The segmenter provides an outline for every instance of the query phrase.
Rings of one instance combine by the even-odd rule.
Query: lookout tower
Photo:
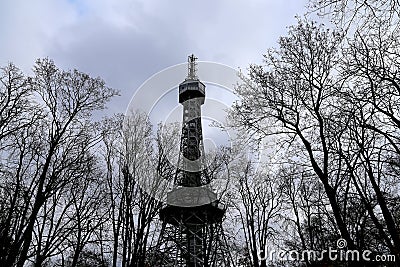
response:
[[[205,160],[201,119],[201,108],[205,100],[205,86],[197,76],[197,67],[196,58],[193,54],[188,57],[188,73],[186,78],[179,86],[179,103],[183,105],[183,112],[182,131],[180,145],[179,163],[174,180],[174,188],[167,195],[167,203],[160,211],[160,218],[163,223],[157,251],[161,255],[157,262],[152,263],[156,266],[201,267],[218,266],[230,266],[227,262],[227,252],[223,236],[222,223],[225,212],[224,208],[219,202],[216,195],[210,187],[210,179],[208,175]]]

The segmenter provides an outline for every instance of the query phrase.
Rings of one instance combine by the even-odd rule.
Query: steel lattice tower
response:
[[[209,185],[210,181],[205,164],[201,119],[201,107],[205,99],[205,86],[196,75],[197,66],[195,57],[192,55],[188,57],[188,76],[179,86],[179,101],[183,106],[183,120],[179,163],[174,183],[175,187],[167,194],[167,203],[160,211],[160,218],[163,224],[157,250],[160,256],[153,266],[171,266],[194,267],[223,266],[229,266],[227,249],[223,234],[222,223],[225,212],[224,208],[219,202],[216,195]]]

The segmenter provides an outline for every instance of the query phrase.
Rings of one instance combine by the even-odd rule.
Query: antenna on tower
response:
[[[187,79],[197,79],[196,73],[197,71],[197,65],[196,61],[198,58],[194,56],[194,54],[188,56],[188,75]]]

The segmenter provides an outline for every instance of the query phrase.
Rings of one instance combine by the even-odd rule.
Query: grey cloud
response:
[[[35,58],[47,56],[55,60],[56,64],[65,69],[77,68],[94,76],[101,76],[110,86],[121,90],[122,96],[112,101],[110,112],[123,112],[136,88],[153,74],[169,66],[184,62],[188,54],[195,53],[200,60],[215,61],[237,67],[245,68],[249,63],[260,61],[264,51],[275,43],[279,35],[285,34],[285,27],[294,21],[293,16],[297,13],[301,13],[306,0],[271,1],[263,1],[253,0],[244,2],[238,1],[155,1],[125,0],[113,1],[85,0],[81,1],[67,0],[56,3],[49,0],[42,0],[29,5],[28,9],[21,9],[21,5],[27,5],[22,1],[17,0],[11,4],[0,4],[0,8],[5,7],[0,13],[13,14],[4,17],[0,29],[6,44],[1,45],[0,57],[1,61],[17,59],[16,65],[31,66]],[[9,27],[17,22],[14,32]],[[23,23],[23,18],[29,18],[28,23]]]
[[[49,54],[57,63],[70,68],[77,68],[90,74],[96,76],[100,76],[105,79],[108,85],[121,90],[122,97],[118,101],[115,106],[122,107],[126,107],[132,94],[136,89],[143,82],[153,74],[167,67],[184,61],[190,49],[186,41],[182,38],[178,36],[171,36],[167,34],[163,37],[148,33],[138,32],[133,28],[123,28],[123,29],[105,24],[89,25],[75,29],[68,29],[79,37],[67,46],[62,45],[63,41],[62,36],[59,39],[49,50]],[[120,113],[125,110],[117,108]],[[158,38],[164,39],[161,42]]]

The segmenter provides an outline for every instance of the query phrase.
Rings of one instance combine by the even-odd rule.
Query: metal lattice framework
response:
[[[189,267],[230,266],[228,250],[224,236],[222,225],[225,209],[219,202],[215,194],[209,186],[210,180],[205,167],[201,117],[201,106],[204,102],[205,96],[205,85],[198,79],[196,73],[197,67],[195,58],[192,54],[188,59],[188,76],[179,86],[179,101],[183,106],[183,120],[179,163],[174,181],[175,188],[168,193],[167,204],[160,210],[160,218],[162,222],[162,228],[157,246],[153,251],[151,266],[161,266],[166,267],[170,266]]]

